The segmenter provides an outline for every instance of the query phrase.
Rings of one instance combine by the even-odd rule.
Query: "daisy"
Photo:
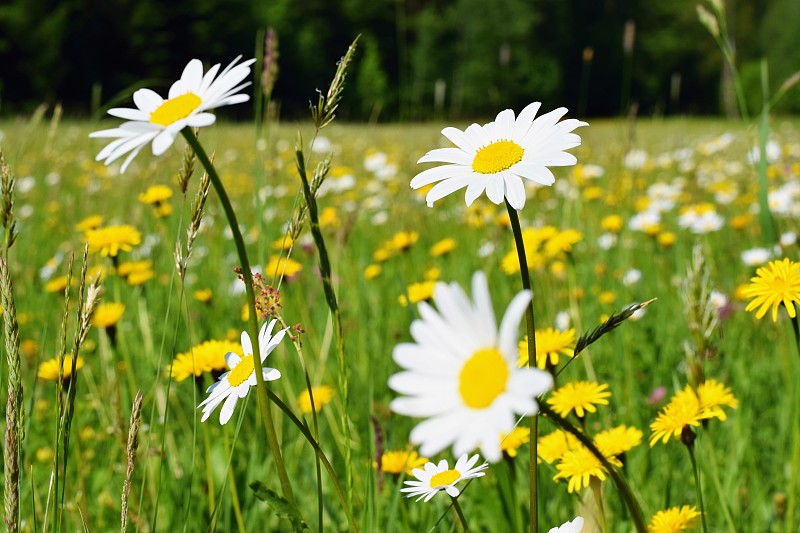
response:
[[[226,364],[232,369],[220,376],[219,380],[206,390],[210,394],[197,408],[203,407],[203,414],[201,422],[205,422],[219,405],[223,404],[220,414],[220,423],[224,425],[230,420],[239,398],[244,398],[252,387],[256,386],[256,380],[251,339],[246,331],[241,334],[241,346],[245,355],[244,359],[234,352],[228,352],[225,356]],[[266,358],[282,340],[288,328],[281,330],[275,336],[271,335],[277,320],[274,319],[262,327],[258,338],[260,355],[262,363]],[[278,370],[263,366],[263,380],[272,381],[280,378],[281,374]]]
[[[482,477],[486,473],[482,471],[488,468],[488,462],[474,468],[479,458],[478,453],[469,458],[467,454],[463,454],[457,461],[453,469],[449,468],[447,459],[443,459],[437,464],[430,462],[425,464],[424,469],[416,468],[412,470],[412,475],[417,479],[403,482],[408,486],[401,489],[401,492],[405,492],[407,497],[420,496],[416,501],[424,499],[425,503],[441,490],[445,490],[447,494],[454,498],[459,496],[460,490],[455,486],[458,482],[468,479]]]
[[[581,533],[584,523],[584,519],[579,516],[573,520],[569,522],[565,523],[559,527],[555,527],[550,529],[548,533]]]
[[[421,445],[420,454],[431,456],[452,444],[455,455],[461,455],[480,447],[483,455],[492,463],[501,459],[500,436],[512,432],[517,414],[532,416],[538,412],[536,397],[551,389],[553,380],[550,374],[534,368],[516,368],[516,342],[518,325],[530,301],[531,291],[522,291],[512,300],[498,330],[485,275],[479,271],[472,279],[473,302],[457,284],[438,283],[433,298],[438,311],[424,301],[419,304],[420,319],[413,322],[410,330],[415,343],[404,343],[395,347],[392,358],[405,370],[389,378],[389,387],[406,396],[394,399],[389,407],[401,415],[427,418],[412,430],[410,437],[412,443]]]
[[[215,115],[207,112],[218,107],[249,101],[249,96],[238,92],[251,83],[240,83],[250,75],[250,67],[256,60],[251,59],[237,65],[240,55],[219,73],[220,64],[216,64],[204,74],[200,59],[192,59],[184,69],[181,78],[171,86],[166,100],[150,89],[139,89],[132,95],[136,108],[114,108],[109,110],[108,114],[127,120],[117,128],[93,132],[90,137],[116,139],[100,151],[95,160],[103,160],[106,165],[130,152],[121,168],[122,173],[141,149],[152,141],[152,155],[161,155],[171,146],[178,133],[185,127],[204,127],[215,123]]]
[[[429,208],[437,200],[466,187],[466,203],[469,207],[484,191],[492,202],[499,205],[506,199],[513,208],[519,210],[524,207],[526,196],[523,178],[544,185],[551,185],[556,181],[548,166],[571,166],[577,163],[575,156],[564,151],[582,144],[580,137],[571,131],[588,123],[573,119],[558,122],[567,112],[567,108],[559,108],[535,119],[541,104],[536,101],[522,110],[517,118],[510,108],[500,112],[494,121],[484,125],[473,124],[464,131],[451,127],[444,128],[441,133],[457,146],[455,147],[435,149],[420,158],[418,163],[439,162],[447,164],[423,171],[412,179],[410,186],[416,189],[438,182],[427,194],[426,199]]]

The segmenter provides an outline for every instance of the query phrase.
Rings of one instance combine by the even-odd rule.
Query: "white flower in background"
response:
[[[623,165],[627,168],[633,170],[638,170],[644,167],[648,161],[649,157],[646,151],[639,149],[633,149],[626,154],[623,161]]]
[[[220,376],[219,380],[207,389],[208,397],[198,406],[203,408],[202,422],[206,421],[218,406],[222,405],[220,413],[220,422],[223,426],[230,420],[237,403],[238,399],[246,397],[252,387],[257,385],[252,344],[248,332],[243,332],[241,336],[241,346],[245,355],[243,358],[231,351],[225,355],[225,361],[230,370]],[[280,331],[275,335],[271,335],[277,320],[274,319],[261,328],[258,339],[261,363],[263,363],[266,358],[284,338],[287,328]],[[262,367],[262,374],[264,381],[271,381],[279,379],[281,375],[280,371],[267,367]]]
[[[651,228],[659,225],[661,221],[661,216],[659,212],[646,210],[636,214],[629,220],[628,225],[629,229],[636,231],[642,231],[644,232]]]
[[[642,279],[642,272],[637,269],[629,269],[623,276],[622,281],[624,285],[629,286],[634,284],[638,282]]]
[[[452,470],[449,468],[447,459],[443,459],[437,464],[430,462],[426,463],[422,469],[416,468],[412,470],[412,475],[417,479],[403,482],[407,487],[401,488],[401,492],[407,493],[406,497],[412,497],[419,496],[416,501],[423,500],[427,503],[435,494],[442,490],[454,498],[459,496],[460,491],[455,485],[459,482],[469,479],[485,476],[484,470],[488,468],[488,462],[475,467],[479,457],[477,453],[470,458],[465,453],[457,461]]]
[[[728,304],[729,302],[727,295],[717,290],[712,290],[709,296],[709,302],[712,308],[717,312]]]
[[[602,233],[598,238],[597,243],[599,247],[603,250],[608,250],[616,244],[617,240],[617,236],[612,233]]]
[[[784,247],[789,247],[793,245],[797,242],[797,234],[791,230],[780,235],[780,245]]]
[[[214,123],[216,116],[208,111],[223,106],[249,101],[249,95],[236,94],[251,83],[242,81],[250,75],[250,67],[256,60],[251,59],[237,65],[240,55],[220,73],[220,64],[213,65],[204,75],[201,61],[193,58],[185,68],[180,79],[171,86],[166,100],[150,89],[139,89],[132,95],[136,108],[114,108],[107,111],[110,115],[127,120],[117,128],[99,131],[89,134],[94,138],[111,138],[116,139],[100,151],[96,159],[101,160],[107,165],[130,152],[121,168],[122,173],[141,149],[152,141],[152,153],[157,156],[163,154],[172,144],[175,138],[184,127],[204,127]]]
[[[584,519],[579,516],[573,520],[564,524],[561,526],[550,529],[548,533],[581,533],[584,523]]]
[[[567,311],[562,311],[557,313],[554,321],[556,329],[563,332],[570,328],[571,320],[570,313]]]
[[[741,259],[744,264],[751,267],[760,266],[768,262],[772,256],[771,251],[765,248],[752,248],[741,252]]]
[[[605,171],[603,167],[598,165],[592,164],[587,164],[582,166],[582,174],[581,174],[584,179],[596,179],[605,176]]]
[[[695,234],[704,234],[720,230],[724,225],[724,218],[714,211],[708,211],[703,213],[702,213],[693,220],[689,227],[690,231]]]
[[[318,135],[314,140],[311,149],[313,153],[322,154],[327,154],[333,151],[333,143],[326,136]]]
[[[769,140],[766,145],[766,158],[768,163],[774,163],[781,159],[782,151],[780,146],[775,140]],[[760,146],[754,146],[747,155],[747,162],[754,163],[760,161],[761,157]]]
[[[572,132],[574,128],[589,125],[573,118],[558,122],[567,112],[567,108],[559,108],[535,119],[541,104],[535,101],[522,110],[517,118],[510,108],[500,112],[494,121],[484,125],[473,124],[464,131],[449,126],[441,131],[456,147],[435,149],[420,158],[418,163],[439,162],[447,164],[423,171],[412,179],[410,187],[417,189],[437,182],[425,197],[428,205],[460,189],[466,188],[465,200],[468,207],[484,192],[492,202],[499,205],[506,199],[514,209],[521,210],[527,200],[523,178],[544,185],[553,185],[555,178],[548,166],[571,166],[577,162],[575,156],[565,151],[581,144],[581,138]]]
[[[552,388],[553,380],[550,374],[535,368],[517,368],[519,324],[531,299],[530,291],[519,292],[509,305],[498,329],[486,277],[479,271],[472,279],[472,302],[458,284],[437,283],[433,298],[438,310],[425,302],[419,304],[420,318],[411,324],[411,334],[415,342],[398,344],[393,350],[393,359],[404,370],[390,377],[388,386],[404,396],[392,400],[390,408],[397,413],[425,419],[411,431],[410,442],[421,445],[419,454],[432,456],[452,444],[455,455],[462,455],[479,447],[488,461],[495,462],[503,458],[500,448],[501,436],[512,431],[519,415],[532,416],[538,412],[537,397]]]

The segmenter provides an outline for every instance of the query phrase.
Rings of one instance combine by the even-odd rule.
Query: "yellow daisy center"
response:
[[[475,172],[483,174],[493,174],[507,169],[522,160],[524,153],[524,149],[513,141],[505,140],[501,140],[488,145],[478,150],[473,160],[472,167]]]
[[[237,387],[246,381],[254,371],[254,359],[252,354],[245,357],[233,368],[228,376],[229,384],[233,387]]]
[[[461,477],[461,473],[457,470],[451,469],[444,472],[439,473],[431,477],[430,482],[430,488],[434,489],[438,487],[450,485],[456,481]]]
[[[499,395],[505,391],[509,375],[509,370],[505,358],[496,348],[488,348],[477,351],[471,356],[462,369],[459,378],[459,391],[465,404],[470,408],[482,409],[491,405]]]
[[[190,92],[185,94],[166,100],[154,111],[150,114],[150,122],[156,124],[163,126],[168,126],[173,123],[190,115],[202,102],[201,98],[193,93]]]

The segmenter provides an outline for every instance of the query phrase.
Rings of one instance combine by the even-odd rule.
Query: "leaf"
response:
[[[286,519],[290,521],[296,531],[301,532],[310,528],[303,520],[297,508],[287,500],[269,488],[261,481],[254,481],[249,484],[250,488],[254,491],[256,498],[267,503],[267,504],[278,517]]]

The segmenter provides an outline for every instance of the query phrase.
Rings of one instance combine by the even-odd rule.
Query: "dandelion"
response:
[[[100,328],[108,328],[112,327],[118,322],[125,310],[125,305],[117,302],[108,302],[110,303],[101,304],[97,306],[90,320],[92,326]]]
[[[63,380],[66,381],[71,378],[72,372],[73,359],[71,355],[64,355],[62,364],[62,357],[50,359],[41,363],[38,368],[37,375],[39,378],[47,381],[57,381],[59,373],[59,366],[63,366]],[[75,362],[76,370],[80,370],[85,364],[83,357],[79,356]]]
[[[511,301],[498,330],[485,275],[479,271],[473,278],[473,302],[457,284],[437,283],[434,298],[438,311],[425,302],[419,304],[420,319],[411,324],[411,334],[416,342],[400,344],[393,350],[393,359],[405,370],[390,377],[389,386],[400,394],[409,395],[394,399],[389,407],[397,413],[426,419],[412,430],[410,437],[412,443],[421,445],[420,453],[431,456],[452,444],[455,454],[467,453],[480,446],[483,455],[492,463],[502,458],[499,435],[510,433],[515,424],[515,413],[533,417],[538,411],[536,397],[550,389],[553,381],[550,375],[537,369],[516,367],[515,340],[519,323],[531,298],[531,291],[522,291]]]
[[[240,83],[250,75],[250,67],[256,60],[251,59],[237,65],[240,55],[219,73],[220,64],[216,64],[204,74],[201,61],[193,58],[184,69],[181,78],[172,85],[166,100],[150,89],[138,89],[132,97],[137,108],[114,108],[107,111],[110,115],[127,120],[117,128],[93,132],[90,137],[115,139],[99,152],[95,159],[108,165],[130,151],[121,168],[122,173],[141,149],[152,141],[152,153],[156,156],[163,154],[173,143],[176,136],[185,127],[205,127],[214,123],[216,116],[208,111],[219,107],[249,101],[249,95],[236,94],[251,83]]]
[[[424,466],[430,459],[421,456],[415,451],[399,450],[397,451],[388,451],[382,454],[381,459],[381,471],[391,474],[398,475],[404,473],[411,476],[414,469]]]
[[[608,405],[607,398],[611,396],[611,393],[607,391],[608,385],[585,381],[569,382],[553,392],[547,401],[560,416],[565,417],[573,410],[578,418],[583,418],[587,412],[596,413],[596,405]]]
[[[92,215],[85,218],[78,223],[75,228],[78,232],[84,233],[98,228],[102,226],[104,220],[102,216],[98,215]]]
[[[559,108],[535,119],[541,103],[535,102],[525,107],[516,119],[513,110],[507,109],[499,113],[494,121],[484,125],[473,124],[464,131],[451,127],[445,128],[441,133],[457,146],[432,150],[419,159],[418,163],[439,162],[446,164],[423,171],[412,179],[411,188],[416,189],[438,182],[426,195],[427,206],[432,206],[435,201],[466,187],[465,201],[468,207],[485,191],[489,200],[498,205],[506,199],[513,208],[519,210],[524,207],[526,196],[523,178],[544,185],[553,185],[555,178],[548,166],[571,166],[577,163],[575,156],[565,151],[580,145],[581,137],[571,132],[576,128],[589,124],[573,119],[558,122],[567,112],[567,108]]]
[[[447,459],[443,459],[437,464],[430,462],[426,463],[423,469],[417,468],[412,470],[412,475],[417,479],[403,482],[408,486],[401,489],[409,498],[419,496],[416,501],[424,499],[425,503],[430,500],[435,494],[442,490],[453,498],[459,497],[460,491],[455,485],[459,482],[469,479],[485,476],[484,470],[488,468],[488,462],[475,467],[479,457],[477,453],[470,458],[465,453],[459,457],[454,467],[450,470]]]
[[[754,311],[757,307],[756,318],[761,319],[772,306],[772,319],[776,323],[778,314],[778,307],[783,304],[791,318],[796,318],[795,304],[800,301],[800,263],[785,258],[779,261],[770,261],[767,266],[758,269],[755,277],[751,278],[751,283],[741,292],[745,297],[754,299],[745,307],[746,311]]]
[[[382,271],[382,267],[377,264],[370,264],[365,268],[363,274],[366,280],[372,280],[376,278],[380,275]]]
[[[650,447],[654,446],[660,439],[665,444],[670,437],[679,438],[685,426],[698,426],[702,418],[700,408],[699,399],[693,390],[689,386],[678,392],[666,406],[650,426],[653,433],[650,438]]]
[[[536,366],[541,369],[545,369],[548,365],[555,367],[559,364],[560,356],[563,355],[570,358],[574,356],[575,333],[575,329],[568,329],[565,331],[560,331],[553,328],[546,328],[546,329],[535,332],[536,354]],[[518,344],[518,367],[526,366],[528,362],[528,339],[526,335],[525,338]]]
[[[597,457],[585,447],[580,446],[563,454],[559,462],[556,466],[557,472],[553,479],[556,481],[560,479],[564,479],[568,478],[568,492],[573,493],[589,486],[591,478],[594,477],[601,481],[605,480],[606,473],[602,465]],[[620,464],[618,460],[612,458],[608,461],[618,467]]]
[[[208,304],[210,303],[213,297],[213,291],[209,288],[205,288],[201,289],[198,289],[193,292],[194,299],[201,303]]]
[[[697,394],[699,401],[699,406],[704,418],[717,418],[724,422],[727,418],[726,413],[722,410],[722,406],[727,406],[731,408],[738,408],[738,402],[730,389],[717,381],[713,379],[709,379],[697,387]]]
[[[639,429],[622,425],[598,433],[594,436],[593,440],[600,452],[606,457],[617,457],[625,453],[641,443],[643,434]]]
[[[332,401],[334,394],[333,389],[329,386],[324,385],[319,387],[313,387],[312,390],[314,402],[314,411],[318,413],[322,408],[325,405]],[[311,400],[307,389],[301,392],[298,398],[298,402],[301,413],[308,414],[312,412]]]
[[[559,527],[555,527],[550,529],[547,533],[581,533],[584,523],[584,519],[579,516],[573,520],[565,523]]]
[[[199,377],[204,373],[222,371],[226,365],[226,353],[242,354],[243,350],[240,343],[227,340],[209,340],[196,345],[186,352],[177,355],[168,369],[172,378],[177,382],[181,382],[191,376]]]
[[[139,200],[144,203],[153,206],[158,217],[165,217],[172,213],[172,207],[167,201],[173,194],[171,189],[164,185],[157,185],[149,187],[144,193],[139,195]]]
[[[510,457],[513,458],[517,456],[518,450],[521,446],[530,442],[530,428],[517,426],[509,433],[501,436],[500,449]]]
[[[556,430],[538,439],[538,445],[537,449],[539,458],[549,464],[558,460],[567,452],[581,446],[580,441],[573,435],[563,430]]]
[[[59,293],[63,292],[66,288],[68,283],[68,278],[65,274],[52,279],[45,283],[44,288],[45,292],[52,293]]]
[[[446,238],[441,240],[436,243],[431,247],[430,252],[431,257],[439,257],[444,256],[454,250],[457,246],[457,241],[452,238]]]
[[[294,279],[302,270],[302,265],[298,262],[285,256],[273,255],[270,258],[264,270],[265,275],[275,278],[283,277],[287,281]]]
[[[86,233],[86,237],[89,248],[89,253],[99,253],[103,256],[115,258],[122,251],[131,251],[133,246],[141,244],[142,239],[141,234],[137,229],[129,225],[119,225],[102,227],[94,230],[90,230]]]
[[[700,515],[696,507],[684,505],[680,507],[675,507],[657,512],[651,519],[648,528],[648,533],[678,533],[695,526],[696,520]]]
[[[551,258],[556,257],[564,253],[572,253],[572,245],[579,243],[583,238],[583,234],[573,229],[568,229],[558,233],[547,240],[544,246],[544,251],[545,255]]]
[[[256,380],[253,350],[251,340],[246,330],[241,336],[241,344],[244,354],[244,358],[233,352],[225,354],[225,363],[231,370],[223,374],[218,381],[209,387],[206,392],[210,394],[197,408],[203,407],[203,415],[200,422],[206,421],[217,407],[222,404],[220,415],[220,422],[223,426],[230,420],[239,398],[245,398],[251,387],[256,386]],[[260,356],[262,363],[282,340],[288,328],[279,331],[276,335],[272,336],[272,331],[278,320],[274,319],[260,329],[258,340]],[[280,371],[267,367],[262,367],[263,379],[268,382],[281,378]]]
[[[410,284],[406,289],[407,295],[401,295],[398,300],[403,307],[407,307],[408,303],[414,304],[431,299],[434,294],[434,290],[437,282],[434,280]]]

